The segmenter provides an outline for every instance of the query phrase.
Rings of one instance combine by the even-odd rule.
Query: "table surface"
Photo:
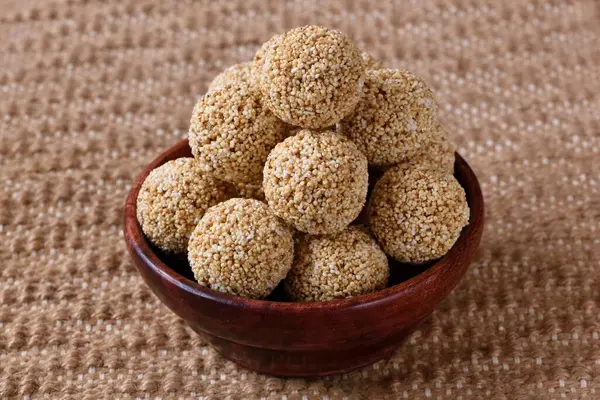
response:
[[[504,398],[509,399],[600,398],[600,174],[600,47],[598,3],[592,1],[504,2],[489,0],[377,2],[341,0],[328,2],[243,0],[213,1],[60,1],[3,1],[0,26],[0,244],[0,398],[141,398],[267,399]],[[478,257],[455,291],[393,357],[347,375],[315,380],[280,379],[249,372],[220,357],[154,297],[139,277],[127,255],[121,233],[122,208],[132,179],[152,158],[186,135],[192,108],[212,78],[227,65],[251,59],[260,44],[277,33],[309,22],[340,28],[390,68],[406,68],[423,77],[438,97],[440,120],[480,179],[487,207],[486,229]]]

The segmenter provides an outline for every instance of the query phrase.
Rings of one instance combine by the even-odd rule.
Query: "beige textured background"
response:
[[[319,399],[488,398],[507,399],[600,398],[600,174],[600,17],[594,1],[445,1],[441,0],[382,2],[341,0],[328,2],[242,0],[230,1],[70,0],[60,1],[4,0],[0,6],[0,302],[0,398],[88,398]],[[342,29],[389,66],[408,68],[425,78],[439,98],[442,120],[481,180],[487,205],[487,225],[480,253],[458,288],[392,358],[347,375],[315,380],[285,380],[254,374],[222,359],[158,301],[145,286],[129,261],[121,236],[121,210],[131,181],[146,163],[185,135],[193,104],[215,74],[228,64],[250,59],[260,43],[277,32],[307,23],[319,23]]]

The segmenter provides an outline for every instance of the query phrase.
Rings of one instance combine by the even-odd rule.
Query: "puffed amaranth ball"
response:
[[[365,51],[361,52],[361,57],[363,60],[365,67],[366,70],[376,69],[380,69],[384,68],[382,63],[376,58],[369,53]]]
[[[293,136],[288,138],[276,146],[269,155],[264,170],[263,189],[269,205],[275,214],[302,232],[313,234],[326,234],[340,232],[357,217],[365,203],[368,185],[368,168],[366,158],[351,141],[344,137],[329,131],[317,133],[305,129]]]
[[[388,258],[373,238],[363,231],[352,226],[339,233],[331,235],[321,235],[317,236],[305,235],[298,240],[295,247],[295,258],[294,263],[284,282],[284,288],[288,297],[293,300],[302,302],[321,301],[358,296],[386,288],[389,276]]]
[[[246,83],[239,81],[232,83],[227,83],[209,92],[200,99],[194,108],[189,133],[189,143],[193,154],[205,171],[224,181],[242,183],[255,182],[261,179],[262,168],[270,150],[287,135],[286,127],[267,108],[263,107],[259,99],[259,93]]]
[[[418,153],[428,140],[437,121],[437,105],[432,93],[422,80],[411,73],[406,71],[387,69],[367,70],[362,99],[353,113],[339,123],[339,132],[350,138],[368,158],[370,164],[379,167],[390,166],[408,160]]]
[[[398,261],[406,263],[420,264],[439,258],[447,253],[457,240],[463,227],[468,224],[470,212],[464,190],[452,175],[423,165],[401,164],[388,170],[376,184],[371,197],[368,212],[368,217],[371,231],[386,253]]]
[[[267,205],[257,200],[234,198],[210,208],[205,214],[193,232],[188,245],[188,260],[197,282],[214,290],[244,297],[260,299],[268,296],[289,271],[292,265],[294,248],[292,231],[270,211]]]
[[[265,68],[265,58],[267,53],[272,49],[277,46],[283,35],[275,35],[265,42],[262,45],[256,53],[253,60],[252,73],[254,81],[258,84]]]
[[[432,135],[430,139],[413,158],[409,160],[409,163],[414,164],[426,164],[434,168],[440,169],[441,171],[453,174],[454,172],[455,153],[456,149],[441,125],[442,124],[437,123],[433,130]]]
[[[214,90],[216,88],[228,83],[242,82],[248,84],[253,85],[252,72],[251,74],[253,62],[242,62],[244,63],[235,64],[227,68],[216,76],[212,81],[208,87],[208,91]]]
[[[262,178],[260,181],[249,183],[233,183],[233,185],[237,191],[237,192],[241,198],[251,198],[263,201],[265,200],[264,192],[262,186]]]
[[[306,128],[320,128],[333,125],[353,110],[359,100],[364,77],[364,65],[360,52],[350,39],[341,33],[321,26],[306,26],[291,30],[272,42],[266,50],[259,82],[265,103],[270,110],[285,122]]]
[[[150,172],[144,181],[137,198],[137,218],[142,230],[149,241],[159,249],[170,254],[182,255],[186,253],[188,241],[192,232],[208,208],[233,196],[233,188],[226,184],[207,175],[193,158],[180,158],[168,162]]]

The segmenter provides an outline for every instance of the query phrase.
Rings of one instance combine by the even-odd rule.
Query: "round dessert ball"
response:
[[[272,37],[261,46],[255,55],[253,61],[252,72],[254,80],[258,83],[262,75],[263,71],[265,67],[265,59],[267,52],[276,47],[281,39],[282,35],[276,35]]]
[[[362,99],[353,113],[339,123],[339,131],[351,139],[367,157],[370,164],[380,167],[390,166],[408,160],[418,153],[423,145],[428,141],[437,119],[436,113],[437,107],[435,100],[431,91],[422,80],[409,72],[405,71],[389,69],[367,70]]]
[[[433,168],[437,168],[444,172],[453,174],[454,172],[455,153],[456,149],[443,129],[441,124],[437,123],[433,130],[431,138],[413,158],[408,161],[412,164],[426,164]]]
[[[206,175],[196,161],[192,158],[180,158],[168,162],[150,172],[144,181],[137,198],[137,218],[143,232],[149,241],[158,248],[167,253],[181,255],[185,254],[190,235],[208,208],[233,196],[233,189],[227,184]]]
[[[357,217],[364,205],[368,186],[368,168],[366,158],[351,141],[330,131],[317,133],[306,130],[302,130],[294,136],[287,138],[273,149],[269,155],[264,170],[263,189],[269,205],[275,214],[302,232],[313,234],[326,234],[340,232]]]
[[[371,53],[365,52],[364,51],[361,53],[361,57],[365,66],[366,71],[367,70],[384,68],[382,63],[377,59],[370,54]]]
[[[289,271],[292,265],[294,248],[291,230],[270,211],[267,205],[257,200],[234,198],[214,206],[207,211],[193,232],[188,245],[188,260],[197,282],[218,291],[245,297],[258,299],[268,296]]]
[[[251,198],[263,201],[265,199],[264,192],[262,186],[262,179],[261,181],[249,183],[234,183],[233,185],[236,189],[240,197],[245,198]]]
[[[357,296],[386,288],[389,276],[388,258],[377,243],[366,233],[355,227],[350,227],[337,234],[316,236],[305,235],[296,242],[294,263],[284,282],[284,287],[287,294],[292,300],[302,302],[323,301]]]
[[[223,180],[241,183],[260,181],[264,163],[270,150],[287,135],[286,127],[266,108],[261,105],[258,92],[249,85],[241,81],[222,85],[209,92],[199,100],[194,108],[189,133],[189,143],[193,154],[204,170]]]
[[[252,85],[251,73],[252,67],[253,62],[245,62],[233,65],[227,68],[215,77],[210,84],[208,88],[209,91],[214,90],[214,89],[227,83],[233,83],[239,81]]]
[[[272,42],[266,50],[259,84],[263,94],[263,100],[270,110],[285,122],[306,128],[320,128],[333,125],[353,110],[359,100],[364,74],[364,66],[359,49],[342,33],[319,26],[307,26],[291,30]]]
[[[388,170],[376,184],[370,199],[368,214],[371,231],[386,253],[401,262],[419,264],[436,259],[446,254],[457,240],[463,227],[468,224],[470,213],[464,190],[452,175],[423,165],[401,164]]]

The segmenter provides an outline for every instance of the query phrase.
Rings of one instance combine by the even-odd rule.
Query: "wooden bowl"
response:
[[[186,263],[169,259],[157,253],[146,240],[136,219],[136,200],[142,183],[151,170],[173,159],[192,156],[187,141],[183,140],[149,164],[135,182],[127,198],[124,215],[124,237],[134,263],[145,281],[160,300],[214,347],[224,357],[252,370],[279,376],[321,376],[348,372],[389,356],[396,350],[406,336],[431,314],[437,304],[451,292],[463,276],[478,247],[483,229],[484,207],[481,191],[476,177],[466,162],[457,153],[455,165],[455,176],[465,189],[471,213],[470,222],[448,254],[428,266],[391,265],[391,286],[381,291],[353,298],[327,302],[301,303],[277,301],[277,294],[270,300],[254,300],[221,293],[200,285],[194,281]]]

